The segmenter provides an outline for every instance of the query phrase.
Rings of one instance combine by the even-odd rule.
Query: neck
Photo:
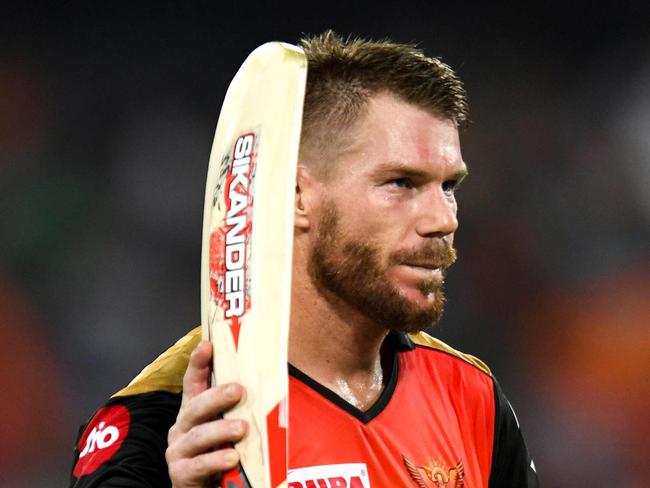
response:
[[[364,317],[356,317],[356,310],[344,315],[339,313],[348,306],[342,305],[339,310],[332,310],[328,307],[312,302],[311,307],[303,302],[300,306],[292,306],[289,345],[289,362],[306,373],[310,372],[319,376],[340,375],[351,375],[374,371],[380,360],[380,348],[388,332],[367,321]]]
[[[333,391],[353,405],[362,410],[369,408],[376,400],[383,390],[384,382],[381,360],[381,347],[388,331],[367,318],[339,299],[316,289],[308,276],[304,273],[295,274],[292,289],[291,319],[289,341],[289,362],[316,381]]]

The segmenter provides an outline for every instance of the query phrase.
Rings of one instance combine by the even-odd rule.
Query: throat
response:
[[[355,417],[362,422],[367,423],[380,413],[390,400],[397,384],[399,375],[398,345],[392,336],[388,336],[376,357],[378,361],[373,361],[371,367],[358,368],[354,370],[343,370],[332,367],[332,363],[328,362],[331,368],[316,368],[314,362],[304,362],[298,365],[290,359],[289,370],[292,376],[323,397]]]
[[[336,379],[329,385],[324,385],[331,390],[348,403],[358,409],[364,412],[371,408],[377,401],[385,388],[384,373],[380,364],[378,363],[377,368],[368,375],[364,375],[358,379],[340,377]]]

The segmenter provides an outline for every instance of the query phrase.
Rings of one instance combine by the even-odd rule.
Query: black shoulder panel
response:
[[[113,398],[103,407],[96,412],[89,422],[80,428],[74,451],[74,461],[69,486],[76,488],[128,488],[170,487],[171,483],[169,479],[165,455],[168,431],[175,421],[181,403],[181,394],[158,391],[144,394]]]
[[[497,381],[494,378],[495,417],[493,450],[491,472],[489,482],[489,488],[537,488],[539,484],[534,464],[529,453],[519,426],[515,413]]]

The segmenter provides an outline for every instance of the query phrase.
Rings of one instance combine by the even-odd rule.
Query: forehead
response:
[[[419,107],[403,101],[390,94],[378,94],[370,99],[365,111],[350,129],[339,154],[344,167],[346,173],[360,171],[365,172],[372,171],[378,167],[393,163],[397,166],[408,166],[421,171],[436,172],[456,172],[464,167],[460,149],[458,131],[453,121],[441,118]]]

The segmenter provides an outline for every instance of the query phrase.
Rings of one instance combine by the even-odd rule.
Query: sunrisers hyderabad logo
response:
[[[252,189],[255,169],[254,150],[256,138],[254,133],[246,133],[237,138],[232,151],[232,157],[224,158],[223,178],[219,182],[215,193],[222,189],[225,207],[224,222],[210,235],[210,284],[213,300],[223,309],[224,317],[229,323],[235,345],[237,349],[242,317],[250,307],[250,293],[247,274],[248,270],[250,252],[249,245],[252,228],[253,193]],[[215,202],[219,207],[221,202]]]
[[[461,459],[453,468],[448,469],[439,460],[433,460],[430,464],[422,465],[418,465],[407,458],[406,456],[402,455],[404,464],[409,474],[419,488],[461,488],[465,486],[464,481],[464,467]]]

